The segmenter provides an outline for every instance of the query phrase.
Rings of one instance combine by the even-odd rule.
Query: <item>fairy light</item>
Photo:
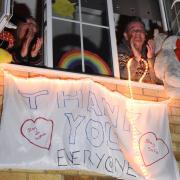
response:
[[[135,163],[137,163],[143,175],[147,180],[150,179],[150,176],[144,165],[143,160],[142,160],[139,148],[139,143],[138,145],[139,139],[139,133],[136,127],[136,118],[135,118],[133,113],[135,108],[135,105],[133,99],[133,95],[131,81],[131,76],[130,67],[133,60],[133,58],[130,58],[127,64],[128,74],[128,85],[130,93],[130,95],[131,99],[129,100],[127,105],[130,109],[129,111],[130,115],[128,119],[129,119],[131,125],[132,137],[132,143],[135,156],[134,159],[135,159]],[[143,74],[139,80],[139,82],[142,82],[148,71],[148,64],[145,60],[141,58],[141,60],[145,65],[145,70]]]
[[[131,87],[131,76],[130,69],[131,63],[133,59],[132,57],[131,60],[130,58],[127,64],[128,74],[128,85],[130,92],[130,96],[132,100],[133,98],[132,87],[131,89],[132,85]]]
[[[127,106],[129,107],[129,116],[128,120],[129,120],[131,125],[132,139],[132,144],[134,152],[134,157],[136,165],[137,164],[143,175],[147,180],[150,179],[150,175],[149,174],[145,166],[144,165],[143,160],[142,160],[139,148],[139,143],[138,145],[139,139],[139,133],[136,127],[136,119],[133,112],[134,112],[135,106],[134,102],[131,98],[128,102]],[[152,180],[152,177],[151,179]]]
[[[0,67],[0,71],[4,73],[5,74],[6,74],[12,78],[14,80],[18,80],[18,77],[15,76],[6,70],[1,66]]]
[[[0,71],[4,72],[4,70],[0,65]]]
[[[0,71],[4,73],[4,74],[8,74],[10,76],[14,79],[15,77],[9,72],[2,67],[0,65]]]

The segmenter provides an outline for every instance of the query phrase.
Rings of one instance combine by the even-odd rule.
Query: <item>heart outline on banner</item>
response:
[[[32,144],[38,147],[49,150],[51,146],[52,137],[53,131],[53,122],[52,120],[48,120],[44,118],[40,117],[39,117],[34,120],[33,119],[29,119],[25,120],[21,126],[20,130],[23,137],[27,140]],[[46,132],[42,132],[43,130],[38,128],[37,126],[39,122],[44,124],[45,130],[47,130]],[[40,140],[42,141],[37,141]],[[42,139],[43,137],[43,141]]]
[[[147,132],[140,137],[139,142],[139,148],[144,164],[146,167],[150,166],[164,158],[169,154],[169,149],[167,145],[162,138],[158,138],[154,132]],[[147,155],[151,154],[150,158],[151,156],[152,158],[152,152],[155,156],[155,158],[153,160],[149,159],[151,160],[146,159],[150,156]],[[159,148],[156,147],[164,147],[159,150],[162,152],[158,158]],[[147,145],[148,143],[149,145],[149,146]],[[145,138],[146,140],[143,139]],[[167,149],[167,153],[166,151]],[[145,150],[145,154],[144,152]],[[150,139],[152,140],[149,140]],[[163,150],[165,151],[162,151]]]

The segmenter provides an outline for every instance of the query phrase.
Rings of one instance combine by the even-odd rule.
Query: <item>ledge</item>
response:
[[[49,76],[53,76],[61,78],[68,78],[79,79],[88,78],[93,80],[97,82],[108,83],[114,84],[118,85],[129,86],[129,81],[127,80],[123,80],[112,77],[101,76],[85,74],[77,73],[70,72],[57,70],[53,69],[44,68],[27,66],[11,64],[0,64],[0,68],[2,68],[5,70],[11,70],[29,73],[33,73],[41,75]],[[150,84],[146,83],[142,83],[131,81],[131,86],[134,87],[150,89],[159,90],[164,90],[164,86],[162,85]]]

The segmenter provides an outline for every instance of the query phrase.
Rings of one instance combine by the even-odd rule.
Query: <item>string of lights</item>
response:
[[[127,64],[128,74],[128,85],[130,93],[130,100],[129,100],[127,105],[129,113],[129,118],[128,118],[130,125],[131,123],[132,140],[132,144],[134,152],[135,158],[134,156],[135,162],[136,163],[137,163],[143,175],[147,180],[150,179],[150,176],[148,172],[143,163],[143,160],[142,160],[139,148],[139,133],[136,127],[136,118],[134,118],[134,114],[135,108],[136,108],[133,100],[133,96],[131,80],[131,74],[130,70],[131,64],[133,60],[133,58],[130,58]],[[142,82],[144,78],[147,73],[148,69],[148,63],[143,59],[141,59],[145,65],[145,70],[139,81],[140,82]]]

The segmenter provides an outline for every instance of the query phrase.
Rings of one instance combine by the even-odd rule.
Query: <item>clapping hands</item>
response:
[[[155,43],[153,39],[149,39],[151,40],[148,40],[146,45],[147,49],[147,58],[150,59],[154,58],[155,52]]]
[[[29,48],[32,41],[35,37],[35,36],[39,30],[38,26],[34,19],[30,18],[26,20],[26,22],[21,23],[18,27],[17,31],[17,35],[19,40],[21,43],[21,56],[23,57],[27,56],[28,52],[29,52]],[[30,51],[31,57],[36,57],[42,45],[43,41],[43,40],[40,36],[38,39],[37,37],[35,44],[33,44],[32,49]]]

